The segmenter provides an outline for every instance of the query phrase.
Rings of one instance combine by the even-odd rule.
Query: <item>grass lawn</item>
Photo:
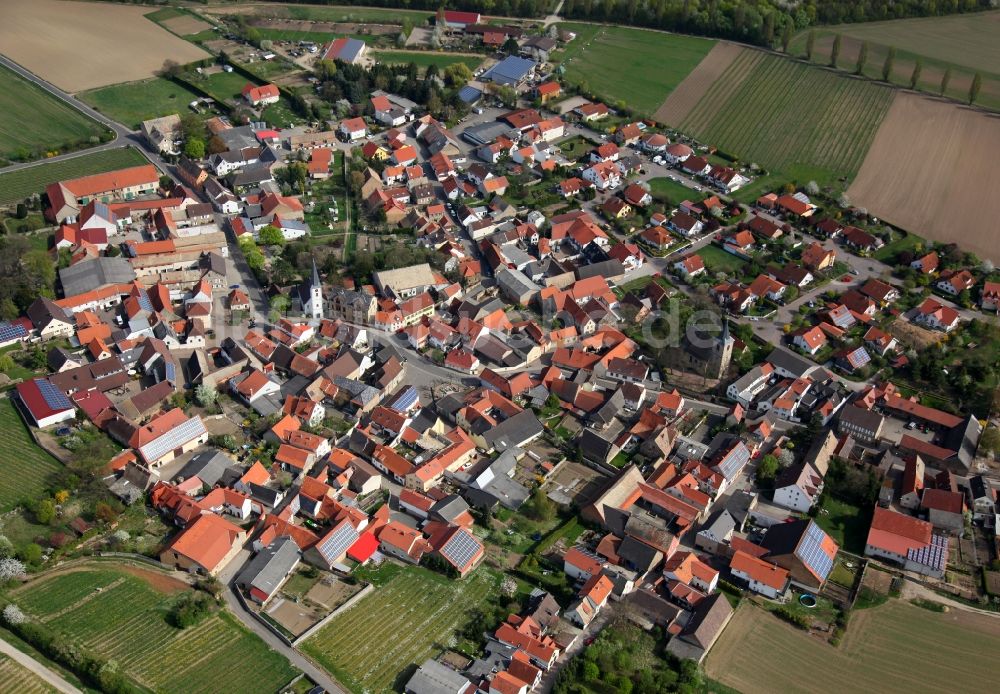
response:
[[[305,121],[291,109],[289,105],[284,99],[277,103],[267,106],[262,113],[262,118],[269,124],[278,128],[287,128],[302,124]]]
[[[250,80],[243,75],[234,71],[230,73],[222,71],[206,76],[200,76],[196,74],[190,76],[190,81],[204,89],[220,102],[227,102],[240,99],[242,90]]]
[[[405,17],[416,25],[433,18],[435,12],[423,10],[383,9],[366,7],[338,6],[327,7],[306,5],[290,5],[285,7],[261,6],[255,14],[262,16],[286,17],[293,19],[338,22],[372,22],[390,24],[400,24]],[[229,13],[229,8],[222,7],[215,13],[224,14]]]
[[[651,194],[656,198],[660,198],[664,199],[671,205],[677,205],[685,200],[702,197],[699,193],[677,181],[674,181],[667,177],[654,178],[649,180]]]
[[[0,449],[5,452],[0,463],[0,512],[5,512],[17,505],[20,500],[40,496],[47,487],[48,477],[61,468],[61,463],[35,444],[28,432],[20,415],[11,401],[7,398],[0,400]]]
[[[8,597],[34,618],[66,636],[70,642],[104,657],[115,660],[126,674],[144,687],[156,691],[210,692],[229,691],[275,691],[292,679],[296,672],[289,663],[236,621],[229,613],[222,611],[187,629],[178,629],[167,622],[166,613],[176,596],[156,587],[145,579],[105,562],[86,565],[81,569],[38,580],[10,592]]]
[[[445,52],[428,52],[374,51],[370,54],[382,63],[393,64],[407,64],[411,62],[416,64],[418,68],[425,69],[431,65],[435,65],[441,70],[450,65],[461,62],[474,71],[483,61],[483,57],[450,54]]]
[[[851,690],[906,694],[916,691],[989,691],[994,687],[995,654],[1000,646],[1000,619],[957,610],[941,615],[894,599],[884,606],[854,613],[840,646],[835,648],[748,603],[741,606],[705,660],[706,675],[746,694],[777,692],[801,692],[821,694],[841,690],[847,681]],[[808,676],[795,664],[808,664]]]
[[[401,690],[401,685],[424,660],[442,652],[450,640],[460,638],[458,634],[471,610],[482,603],[497,588],[496,577],[480,568],[464,579],[454,580],[419,567],[405,567],[396,571],[379,587],[350,609],[338,615],[304,644],[303,650],[354,692],[374,694]]]
[[[557,143],[557,145],[568,160],[577,160],[596,147],[596,145],[585,138],[581,136],[573,136]]]
[[[679,125],[679,129],[748,163],[755,163],[790,179],[835,185],[842,176],[852,177],[858,170],[894,96],[893,91],[885,86],[826,71],[779,56],[744,50],[730,69],[716,81]]]
[[[630,28],[569,23],[563,23],[560,28],[574,32],[578,35],[557,58],[566,67],[566,81],[580,85],[611,102],[622,101],[643,115],[652,115],[665,100],[669,94],[707,54],[715,44],[713,40]]]
[[[150,79],[114,85],[84,92],[78,95],[84,102],[111,118],[125,124],[134,129],[138,129],[142,121],[176,113],[183,115],[188,112],[188,104],[199,98],[198,94],[179,84],[165,78],[158,77]]]
[[[863,510],[856,506],[844,502],[827,495],[824,499],[819,513],[815,518],[816,523],[832,537],[843,549],[856,554],[863,554],[870,525],[871,512]]]
[[[4,67],[0,67],[0,113],[4,114],[0,120],[0,159],[16,157],[23,160],[39,158],[50,152],[59,153],[63,150],[88,145],[91,137],[99,136],[107,130],[100,124]]]
[[[716,246],[709,244],[700,249],[697,253],[702,259],[708,272],[712,273],[719,272],[723,272],[731,275],[735,275],[740,273],[746,265],[746,261]]]
[[[874,259],[884,262],[891,262],[900,252],[907,251],[914,251],[919,244],[923,248],[927,247],[926,240],[914,233],[906,233],[906,234],[888,243],[873,254]]]
[[[148,163],[147,159],[136,149],[131,147],[124,147],[85,154],[70,159],[42,164],[0,175],[0,204],[7,204],[19,201],[33,194],[42,192],[47,185],[54,182]]]

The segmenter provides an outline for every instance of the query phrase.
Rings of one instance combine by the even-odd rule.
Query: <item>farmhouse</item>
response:
[[[949,541],[947,537],[934,534],[932,524],[876,505],[865,547],[864,555],[887,560],[907,570],[939,579],[943,577],[949,553]]]
[[[730,563],[730,571],[735,578],[745,582],[750,590],[775,600],[783,595],[789,586],[790,580],[788,571],[764,560],[743,551],[738,550],[733,553]]]
[[[792,583],[806,590],[819,590],[825,583],[833,567],[840,546],[812,520],[805,519],[771,526],[767,531],[761,544],[768,552],[768,559],[788,570]]]
[[[155,192],[159,185],[159,173],[153,165],[148,164],[90,176],[54,183],[45,188],[49,203],[46,214],[54,222],[75,222],[82,208],[93,199],[105,203],[117,200],[130,200],[139,196]]]
[[[338,38],[331,42],[323,54],[323,59],[330,60],[338,60],[350,64],[357,64],[366,52],[366,45],[363,41],[352,38]]]
[[[269,600],[285,581],[300,561],[301,553],[294,540],[289,536],[280,536],[258,552],[258,553],[239,575],[236,580],[237,585],[256,603],[263,604]]]
[[[143,121],[140,127],[142,134],[153,148],[163,154],[174,155],[180,154],[179,144],[182,137],[181,120],[179,114],[173,114],[162,117]]]
[[[280,97],[280,93],[278,87],[272,84],[267,84],[259,87],[249,83],[242,89],[242,94],[244,98],[251,106],[255,107],[277,103]]]
[[[239,552],[247,534],[239,527],[212,513],[203,513],[187,526],[159,556],[160,562],[180,570],[211,575],[215,575],[229,563]]]
[[[36,427],[43,428],[74,419],[75,415],[75,408],[65,394],[51,384],[49,380],[41,378],[29,379],[16,385],[16,393],[23,412],[28,416]]]

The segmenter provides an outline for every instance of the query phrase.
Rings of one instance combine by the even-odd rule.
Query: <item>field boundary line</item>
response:
[[[369,584],[343,604],[334,610],[314,625],[293,640],[290,645],[296,648],[303,642],[316,633],[332,619],[339,614],[353,607],[363,598],[369,594],[374,590],[373,584]]]

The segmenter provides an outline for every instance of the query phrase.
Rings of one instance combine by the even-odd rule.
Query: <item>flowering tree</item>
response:
[[[0,581],[6,581],[23,577],[26,573],[26,569],[24,563],[12,557],[0,559]]]
[[[25,615],[16,604],[10,603],[3,610],[2,615],[4,622],[10,625],[14,625],[24,623],[27,619]]]

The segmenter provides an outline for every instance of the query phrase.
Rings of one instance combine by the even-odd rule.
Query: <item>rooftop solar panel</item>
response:
[[[336,528],[319,544],[319,551],[325,559],[331,562],[338,560],[351,546],[358,539],[359,535],[357,531],[349,522],[345,520]]]
[[[482,546],[471,534],[464,530],[458,530],[453,536],[441,549],[441,554],[453,564],[458,567],[464,567],[468,565],[476,554],[481,550]]]
[[[26,337],[27,332],[24,326],[20,324],[12,324],[8,322],[2,322],[0,325],[0,342]]]
[[[718,464],[718,468],[722,475],[728,480],[734,478],[750,459],[750,454],[746,446],[740,443]]]
[[[157,460],[169,452],[204,434],[206,430],[202,421],[199,417],[193,417],[140,448],[140,452],[147,461]]]
[[[144,310],[151,312],[154,310],[151,302],[147,292],[141,291],[138,295],[138,299],[140,307]]]
[[[72,409],[73,407],[68,398],[48,380],[44,379],[35,379],[35,383],[38,388],[41,395],[50,409],[55,410],[59,410]]]
[[[807,527],[802,540],[795,553],[798,558],[819,577],[825,581],[833,566],[833,558],[826,553],[822,546],[825,534],[814,522],[810,521]]]

